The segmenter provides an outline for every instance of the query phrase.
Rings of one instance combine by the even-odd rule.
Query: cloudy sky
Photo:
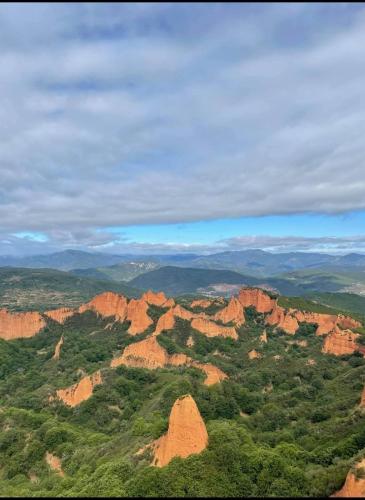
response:
[[[344,252],[365,250],[365,4],[329,4],[80,4],[0,4],[0,254],[31,254],[71,248],[113,252],[215,251],[225,249],[262,248],[279,252],[288,249]]]

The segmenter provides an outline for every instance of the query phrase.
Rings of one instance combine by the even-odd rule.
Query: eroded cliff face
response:
[[[78,312],[82,313],[88,310],[94,311],[99,315],[103,317],[115,317],[117,321],[122,322],[126,319],[127,307],[127,299],[123,296],[119,294],[112,292],[105,292],[96,296],[89,302],[83,305],[79,308]]]
[[[234,322],[238,327],[245,323],[245,319],[242,305],[238,299],[232,296],[227,306],[215,314],[214,319],[220,321],[224,323]]]
[[[270,325],[274,325],[282,329],[287,333],[294,334],[299,327],[298,321],[294,314],[290,311],[286,311],[283,307],[279,306],[275,303],[274,307],[272,311],[266,318],[266,323]]]
[[[272,311],[266,318],[266,323],[272,325],[282,328],[286,332],[293,335],[299,327],[299,323],[303,322],[317,324],[316,335],[325,335],[333,331],[338,325],[342,328],[356,328],[362,325],[360,323],[352,318],[340,315],[334,315],[302,311],[294,309],[289,309],[287,310],[275,303]]]
[[[64,341],[64,339],[63,334],[60,339],[56,345],[55,348],[54,354],[52,358],[52,359],[57,360],[59,359],[60,355],[60,351]]]
[[[93,392],[94,387],[102,383],[102,378],[100,370],[91,375],[83,377],[79,382],[67,388],[58,390],[56,392],[56,396],[60,399],[67,405],[73,407],[77,406],[82,402],[90,398]]]
[[[177,353],[170,355],[167,352],[158,342],[156,336],[151,336],[139,342],[131,344],[125,348],[121,356],[113,359],[110,366],[113,368],[122,365],[141,368],[154,369],[170,366],[193,366],[203,371],[206,375],[204,382],[205,385],[211,385],[219,382],[228,377],[223,371],[211,364],[199,363],[183,353]]]
[[[175,317],[178,317],[185,320],[189,321],[193,319],[195,315],[195,314],[191,312],[179,305],[176,305],[173,309],[173,313]]]
[[[350,470],[347,475],[344,486],[339,491],[332,495],[332,497],[340,497],[345,498],[349,497],[354,498],[365,498],[365,479],[361,478],[357,479],[356,476],[352,470]],[[365,469],[365,458],[356,464],[355,469]]]
[[[241,303],[243,307],[247,307],[252,306],[256,308],[257,312],[262,313],[267,313],[272,310],[276,303],[276,299],[271,299],[269,295],[260,289],[252,288],[243,288],[239,291],[238,298],[239,302]]]
[[[262,356],[263,355],[254,349],[252,350],[248,353],[248,356],[250,360],[257,359],[261,358]]]
[[[267,337],[267,333],[265,329],[260,336],[259,338],[262,343],[267,343],[268,341]]]
[[[128,332],[132,335],[136,335],[145,331],[153,322],[151,318],[147,315],[148,308],[148,304],[142,299],[131,299],[127,307],[127,312],[126,319],[131,322]]]
[[[160,317],[157,322],[155,330],[153,334],[156,335],[160,334],[163,331],[165,331],[173,329],[175,325],[175,319],[173,309],[169,309],[167,312],[160,316]]]
[[[154,369],[163,367],[168,364],[169,357],[166,350],[159,344],[155,336],[152,336],[139,342],[131,344],[125,348],[121,356],[112,360],[111,363],[111,367],[116,367],[122,364],[126,366],[143,368]]]
[[[151,305],[154,305],[160,307],[173,307],[175,303],[173,299],[169,299],[165,296],[164,292],[154,292],[151,290],[149,290],[143,294],[141,298],[146,302]]]
[[[208,446],[208,435],[205,424],[201,416],[198,408],[194,400],[189,394],[180,398],[174,403],[169,419],[169,427],[167,433],[153,443],[154,455],[152,465],[159,467],[165,466],[175,457],[185,458],[193,454],[201,453]]]
[[[200,307],[205,309],[208,308],[212,303],[213,302],[207,299],[199,299],[191,302],[190,307],[193,308]]]
[[[41,314],[37,312],[19,312],[13,313],[5,309],[0,309],[0,338],[7,340],[11,340],[21,338],[27,338],[32,337],[41,331],[46,324],[46,323]]]
[[[204,381],[204,385],[210,386],[220,382],[228,377],[224,372],[217,367],[209,363],[203,364],[205,363],[199,363],[192,360],[191,365],[201,370],[205,373],[206,377]]]
[[[64,472],[62,468],[62,464],[60,458],[53,454],[47,451],[45,455],[45,460],[49,467],[62,477],[66,476],[65,475]]]
[[[75,310],[67,308],[60,308],[58,309],[47,311],[46,310],[45,315],[55,321],[61,324],[64,324],[67,318],[71,317],[75,314]]]
[[[329,334],[325,337],[323,346],[322,351],[323,353],[332,354],[336,355],[336,356],[354,353],[358,348],[356,341],[358,334],[353,333],[349,330],[341,330],[337,327],[335,327],[334,331]]]
[[[202,333],[208,337],[222,336],[223,337],[230,337],[234,339],[238,339],[238,335],[234,327],[227,327],[219,325],[211,321],[204,318],[198,317],[192,320],[191,324],[192,328],[193,328]]]

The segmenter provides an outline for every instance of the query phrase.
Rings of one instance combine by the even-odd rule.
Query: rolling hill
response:
[[[72,269],[71,272],[76,275],[80,276],[120,282],[121,281],[129,281],[144,273],[160,267],[160,265],[152,261],[141,261],[134,262],[126,262],[104,267],[80,269]]]
[[[105,281],[88,278],[78,277],[66,272],[49,269],[34,269],[10,268],[0,268],[0,307],[6,307],[10,309],[19,310],[33,309],[44,310],[60,307],[75,307],[88,300],[95,295],[104,291],[113,291],[123,293],[129,296],[138,296],[140,292],[128,284],[109,281]]]

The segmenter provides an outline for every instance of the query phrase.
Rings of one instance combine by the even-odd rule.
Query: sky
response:
[[[324,4],[286,3],[268,4],[171,4],[167,3],[95,4],[0,4],[0,255],[26,255],[73,249],[115,253],[201,253],[258,248],[270,251],[315,251],[341,253],[365,252],[365,63],[365,4],[343,3]]]

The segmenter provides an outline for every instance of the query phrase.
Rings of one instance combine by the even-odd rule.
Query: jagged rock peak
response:
[[[154,456],[152,464],[158,467],[162,467],[166,465],[175,457],[185,458],[193,454],[201,453],[208,446],[208,435],[205,424],[201,416],[198,408],[194,400],[191,395],[186,395],[176,400],[172,408],[169,419],[169,425],[167,433],[156,441],[153,446],[154,452]]]

